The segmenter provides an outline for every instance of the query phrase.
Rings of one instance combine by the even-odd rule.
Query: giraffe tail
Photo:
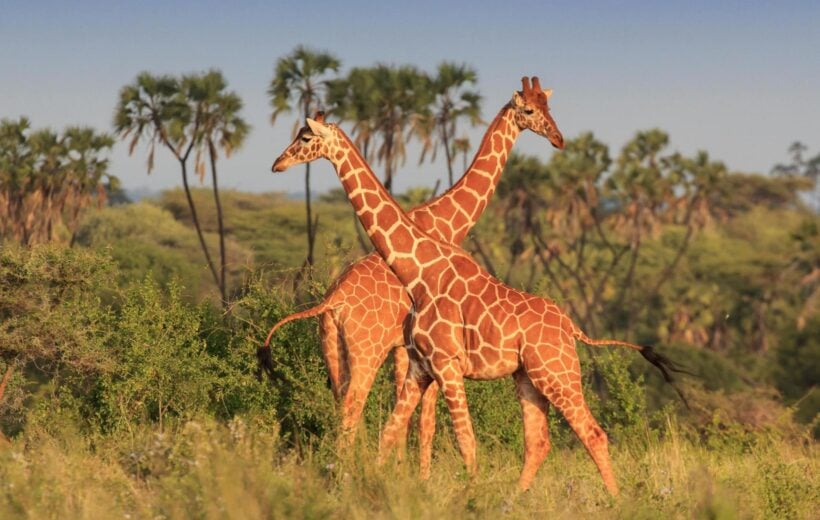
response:
[[[257,379],[261,380],[263,372],[272,380],[275,376],[273,362],[270,344],[272,338],[277,329],[290,322],[306,318],[317,316],[333,308],[330,298],[327,298],[319,304],[306,310],[289,315],[277,322],[270,330],[263,345],[257,348],[257,368],[256,373]]]
[[[662,354],[658,353],[650,346],[643,346],[623,341],[607,339],[594,339],[590,338],[582,331],[576,327],[573,336],[582,342],[589,345],[596,346],[620,346],[636,350],[650,363],[659,369],[665,381],[671,385],[683,402],[687,409],[690,408],[688,401],[683,393],[675,383],[673,373],[678,373],[697,376],[683,367]]]

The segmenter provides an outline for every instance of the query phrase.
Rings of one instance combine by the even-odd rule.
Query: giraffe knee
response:
[[[585,439],[589,445],[608,445],[608,437],[604,430],[598,425],[595,425],[590,428],[585,437]]]

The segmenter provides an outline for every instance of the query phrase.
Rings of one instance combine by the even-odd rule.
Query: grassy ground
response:
[[[100,438],[91,442],[71,433],[30,433],[0,448],[0,518],[329,518],[532,518],[540,515],[561,518],[816,518],[820,495],[816,446],[762,437],[746,448],[707,449],[673,433],[660,440],[647,433],[631,443],[622,442],[612,448],[613,462],[622,491],[618,499],[608,497],[593,465],[582,448],[553,449],[529,492],[519,494],[515,487],[521,457],[504,447],[484,448],[479,455],[480,472],[472,481],[465,476],[457,451],[446,442],[436,452],[433,476],[427,483],[414,478],[414,462],[375,467],[373,446],[363,446],[341,459],[334,455],[327,439],[298,458],[293,450],[284,449],[274,430],[234,420],[226,426],[210,422],[189,422],[164,433],[147,430],[131,432],[129,436]]]

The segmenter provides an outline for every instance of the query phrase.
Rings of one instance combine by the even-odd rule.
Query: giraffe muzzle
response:
[[[563,150],[565,146],[564,140],[562,134],[558,131],[554,131],[548,133],[548,139],[553,146],[559,150]]]
[[[276,159],[276,160],[273,164],[271,170],[275,173],[282,172],[286,170],[288,165],[284,161],[281,157]]]

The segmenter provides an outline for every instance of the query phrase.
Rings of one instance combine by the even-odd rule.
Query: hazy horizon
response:
[[[671,134],[671,149],[690,154],[702,148],[734,171],[767,173],[775,163],[787,161],[787,146],[800,139],[813,155],[820,151],[820,103],[816,98],[820,85],[820,4],[810,2],[740,3],[689,2],[677,5],[634,1],[616,7],[604,2],[582,2],[565,5],[522,2],[514,5],[422,2],[399,7],[365,2],[293,4],[238,3],[225,10],[223,3],[145,2],[127,7],[97,1],[68,6],[59,2],[10,2],[0,18],[2,82],[0,86],[0,118],[30,117],[34,128],[85,124],[108,132],[119,89],[142,71],[177,74],[219,68],[246,104],[242,115],[254,127],[244,147],[232,159],[220,161],[220,185],[241,190],[301,192],[303,175],[270,173],[270,164],[288,143],[296,114],[284,114],[275,127],[269,124],[270,109],[266,92],[276,60],[300,44],[334,53],[342,62],[342,75],[352,66],[368,66],[379,62],[415,65],[430,72],[443,60],[468,63],[478,71],[484,119],[488,121],[520,85],[521,75],[538,75],[555,93],[551,101],[553,115],[567,139],[589,130],[609,146],[613,155],[639,130],[658,127]],[[118,143],[111,156],[111,170],[128,190],[159,190],[180,185],[178,166],[160,153],[155,172],[146,176],[144,147],[129,158],[125,145]],[[447,175],[443,160],[418,166],[417,147],[412,146],[395,182],[397,191],[416,185],[430,186]],[[514,149],[547,160],[553,151],[546,141],[525,133]],[[320,163],[312,176],[317,192],[339,185],[327,162]],[[463,127],[475,148],[485,127]]]

